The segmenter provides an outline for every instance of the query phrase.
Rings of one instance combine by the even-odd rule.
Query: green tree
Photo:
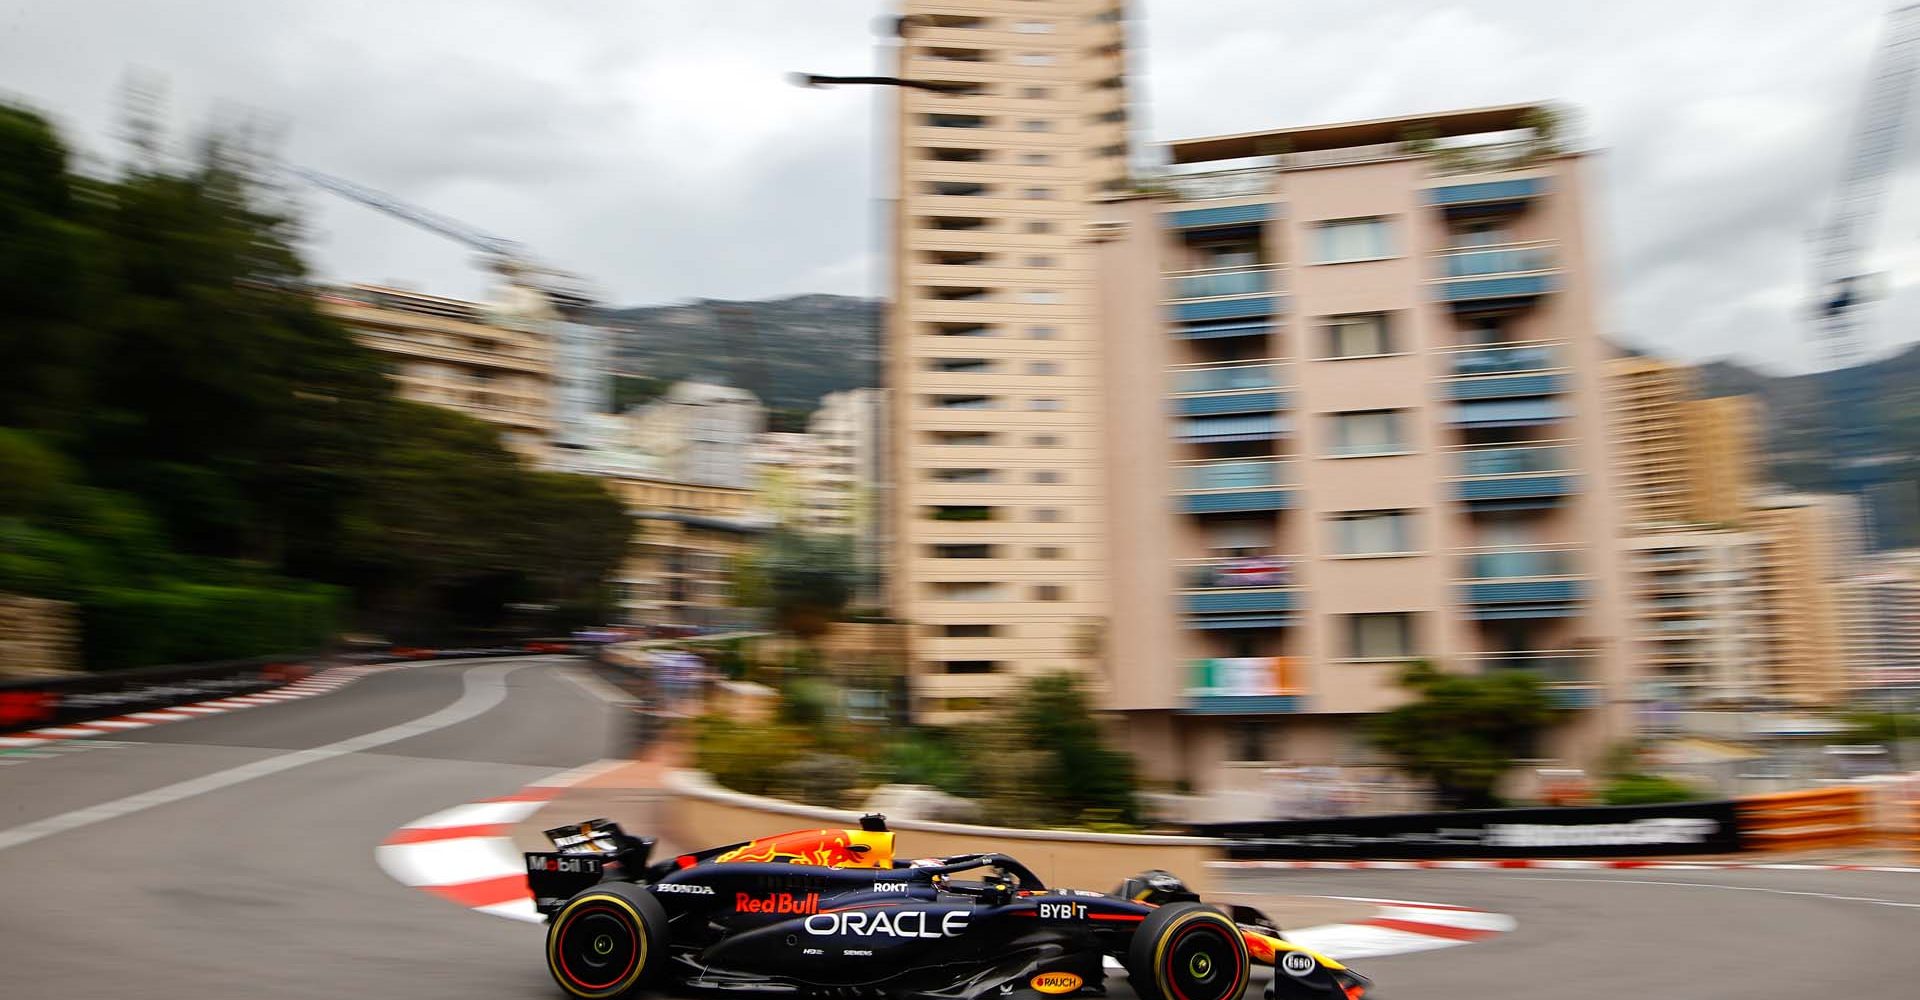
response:
[[[807,642],[823,634],[845,609],[857,582],[851,540],[846,536],[814,535],[783,529],[773,532],[760,546],[735,562],[733,601],[738,606],[768,609],[777,627]]]
[[[970,732],[969,753],[991,821],[1023,826],[1057,826],[1107,822],[1133,823],[1137,818],[1133,762],[1129,756],[1108,746],[1084,688],[1075,676],[1064,673],[1033,678],[1023,687],[1008,718]]]
[[[1443,673],[1427,662],[1409,664],[1400,680],[1415,696],[1414,701],[1369,720],[1369,734],[1377,746],[1398,760],[1403,769],[1432,782],[1441,801],[1454,808],[1490,808],[1500,804],[1493,787],[1515,760],[1530,753],[1538,733],[1551,721],[1553,712],[1536,676],[1522,672],[1503,672],[1480,676]]]

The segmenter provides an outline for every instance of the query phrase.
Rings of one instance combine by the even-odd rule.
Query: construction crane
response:
[[[1848,152],[1839,187],[1824,222],[1813,232],[1816,295],[1814,314],[1817,338],[1832,371],[1828,379],[1830,415],[1835,429],[1833,442],[1843,489],[1859,496],[1867,516],[1869,538],[1877,541],[1887,536],[1879,527],[1874,494],[1883,474],[1884,460],[1875,416],[1868,411],[1873,391],[1867,366],[1866,307],[1874,297],[1878,277],[1867,272],[1867,259],[1886,200],[1890,177],[1912,100],[1917,65],[1920,61],[1920,2],[1893,9],[1870,76],[1865,101],[1846,148]]]
[[[580,450],[593,447],[592,416],[608,410],[606,347],[607,335],[594,313],[595,298],[586,280],[539,262],[522,244],[492,235],[371,188],[304,167],[288,165],[287,172],[315,186],[480,251],[484,263],[512,286],[534,292],[550,309],[550,316],[538,316],[554,352],[555,380],[553,445],[560,449]]]

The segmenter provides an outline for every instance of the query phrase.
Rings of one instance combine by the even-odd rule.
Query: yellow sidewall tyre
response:
[[[1194,902],[1176,902],[1159,907],[1138,926],[1124,962],[1132,988],[1144,1000],[1240,1000],[1250,980],[1251,960],[1241,931],[1229,916],[1215,908]]]
[[[546,945],[548,969],[565,994],[583,1000],[608,1000],[629,996],[654,980],[666,963],[666,914],[649,890],[626,883],[607,883],[582,891],[566,903],[549,924]]]

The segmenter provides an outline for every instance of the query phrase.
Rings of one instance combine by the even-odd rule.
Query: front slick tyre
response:
[[[629,883],[606,883],[584,890],[567,902],[550,923],[547,936],[547,962],[550,973],[568,995],[586,1000],[607,1000],[628,996],[658,977],[654,974],[664,966],[667,917],[652,893]]]
[[[1250,977],[1250,960],[1244,937],[1236,924],[1220,910],[1196,902],[1182,901],[1160,906],[1147,916],[1134,933],[1124,964],[1134,991],[1144,1000],[1240,1000]]]

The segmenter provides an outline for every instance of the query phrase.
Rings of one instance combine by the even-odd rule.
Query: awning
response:
[[[1450,420],[1455,425],[1477,428],[1492,428],[1532,426],[1565,418],[1569,415],[1564,406],[1555,398],[1542,397],[1461,401],[1452,406]]]
[[[1178,435],[1182,441],[1208,443],[1224,443],[1265,440],[1287,432],[1289,428],[1285,418],[1275,413],[1258,413],[1203,416],[1182,418],[1179,424]]]

